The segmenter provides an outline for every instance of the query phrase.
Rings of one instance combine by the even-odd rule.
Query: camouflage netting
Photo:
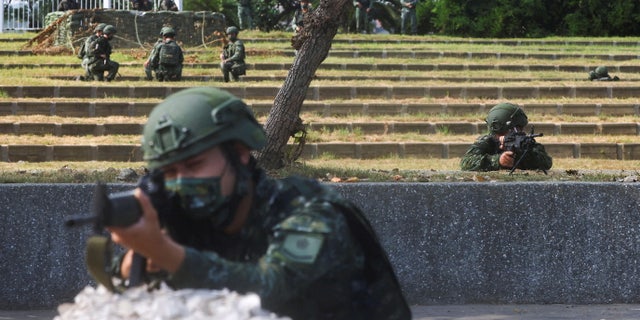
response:
[[[203,11],[198,12],[188,11],[173,12],[169,11],[148,12],[94,9],[82,9],[70,11],[49,13],[46,18],[47,27],[35,37],[28,42],[27,47],[32,47],[33,52],[76,52],[85,37],[92,33],[95,26],[100,23],[110,24],[116,26],[117,32],[112,42],[113,48],[151,48],[159,37],[159,32],[163,26],[171,26],[177,31],[177,38],[183,45],[192,47],[203,46],[219,41],[220,35],[226,29],[226,19],[222,13]]]

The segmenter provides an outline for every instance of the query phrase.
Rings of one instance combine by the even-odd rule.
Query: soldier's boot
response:
[[[117,74],[117,72],[109,72],[106,77],[105,80],[105,81],[110,82],[115,79],[115,78]]]
[[[145,75],[146,75],[145,79],[149,81],[153,80],[152,73],[151,69],[145,68]]]
[[[223,71],[223,76],[224,82],[229,82],[230,80],[229,75],[229,71]]]

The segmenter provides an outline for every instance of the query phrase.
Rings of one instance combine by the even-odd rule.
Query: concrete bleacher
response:
[[[460,40],[450,39],[439,41],[430,38],[397,40],[376,38],[369,41],[361,39],[336,39],[334,47],[319,68],[307,92],[302,112],[328,117],[359,115],[365,119],[306,122],[309,130],[319,132],[337,130],[382,136],[375,144],[364,141],[307,143],[302,156],[310,158],[328,154],[338,157],[372,158],[393,156],[406,157],[454,158],[461,156],[476,137],[484,132],[483,115],[498,101],[511,101],[520,104],[529,115],[531,124],[546,136],[556,136],[561,138],[544,144],[553,157],[640,160],[640,146],[627,138],[639,135],[640,130],[634,118],[640,116],[640,104],[637,99],[640,66],[631,63],[639,57],[633,51],[639,42],[598,40],[590,41]],[[51,84],[19,85],[0,81],[0,115],[17,116],[47,115],[66,118],[56,122],[21,120],[0,122],[0,133],[9,136],[85,136],[136,135],[153,105],[170,94],[192,85],[211,85],[220,81],[216,61],[206,61],[185,64],[183,83],[163,83],[143,81],[140,62],[123,62],[119,80],[110,84],[72,81],[78,74],[78,60],[71,56],[66,62],[19,62],[22,56],[34,58],[29,50],[0,50],[0,55],[13,57],[13,62],[2,65],[5,70],[20,69],[25,75]],[[293,51],[283,38],[244,39],[250,52],[252,43],[260,47],[248,57],[248,74],[241,82],[221,86],[246,101],[258,116],[267,116],[273,100],[293,60]],[[72,145],[24,144],[7,142],[0,145],[0,161],[83,161],[88,160],[141,161],[138,145],[102,144]],[[423,135],[435,134],[443,130],[457,136],[457,140],[433,142],[407,141],[384,141],[384,135],[415,133]],[[611,82],[590,82],[586,80],[588,71],[595,68],[596,64],[607,64],[611,74],[620,75],[623,81]],[[76,118],[101,118],[110,116],[138,117],[136,123],[77,123]],[[567,50],[566,46],[578,46],[585,43],[614,48],[606,54]],[[498,46],[494,51],[480,47],[441,48],[450,43]],[[537,121],[536,115],[572,116],[569,120]],[[597,136],[624,137],[615,142],[595,142],[590,139]],[[187,54],[194,56],[210,54],[210,50],[185,48]],[[403,116],[407,119],[379,120],[386,115]],[[59,70],[42,76],[38,70]],[[379,43],[380,49],[359,46]],[[468,142],[461,142],[459,136],[468,136]],[[419,120],[411,120],[412,115],[420,115]],[[626,120],[616,120],[615,116],[625,116]],[[579,117],[592,117],[587,121],[580,121]],[[529,46],[542,46],[528,51]],[[455,116],[466,117],[457,122]],[[573,137],[565,142],[563,136]],[[594,122],[593,117],[604,118]],[[367,121],[367,117],[379,119]]]

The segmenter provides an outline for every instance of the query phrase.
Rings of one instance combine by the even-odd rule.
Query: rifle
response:
[[[543,136],[543,133],[534,134],[534,129],[532,126],[530,134],[526,134],[525,132],[521,131],[514,130],[509,132],[504,138],[504,150],[508,151],[512,151],[515,155],[519,155],[517,160],[511,169],[509,174],[512,174],[523,159],[526,155],[533,147],[536,143],[535,138]],[[542,171],[547,174],[546,170]]]
[[[88,225],[92,225],[95,235],[89,238],[87,245],[86,260],[89,271],[94,278],[112,292],[121,292],[124,288],[113,284],[109,271],[111,264],[112,251],[109,237],[103,235],[106,227],[125,227],[135,224],[142,215],[142,210],[132,190],[108,194],[105,185],[99,182],[95,187],[92,207],[93,215],[89,216],[75,216],[65,220],[65,226],[70,228]],[[137,185],[150,197],[153,206],[157,209],[161,226],[164,225],[165,218],[174,207],[171,202],[171,198],[164,189],[164,178],[161,171],[155,171],[141,178]],[[139,286],[145,282],[146,258],[138,253],[134,253],[129,280],[127,287]]]

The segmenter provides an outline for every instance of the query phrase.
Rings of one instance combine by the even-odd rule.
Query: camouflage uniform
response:
[[[145,72],[146,80],[152,80],[153,76],[152,72],[154,71],[154,67],[152,65],[152,58],[158,56],[160,47],[164,43],[163,39],[158,39],[151,51],[150,54],[149,59],[149,63],[144,67]]]
[[[83,50],[81,66],[85,72],[84,79],[89,80],[93,79],[93,75],[91,73],[89,69],[89,64],[93,55],[91,48],[93,43],[100,37],[94,33],[86,39],[84,43],[82,48]]]
[[[262,170],[256,170],[253,179],[256,184],[256,193],[253,208],[248,221],[239,235],[229,236],[210,230],[200,222],[182,226],[186,232],[181,232],[174,227],[170,232],[177,242],[190,244],[186,251],[186,258],[179,270],[167,280],[173,288],[204,288],[215,289],[228,288],[242,293],[255,292],[260,295],[263,307],[276,313],[298,319],[411,319],[411,314],[391,266],[372,229],[358,209],[342,198],[334,191],[314,181],[295,178],[276,180],[267,178]]]
[[[238,39],[234,40],[223,47],[223,54],[226,60],[229,60],[225,63],[221,63],[221,69],[225,82],[229,82],[229,75],[230,73],[235,81],[239,81],[239,75],[246,75],[245,52],[244,45],[242,41]]]
[[[604,66],[599,66],[594,70],[589,72],[589,80],[594,81],[618,81],[620,80],[618,76],[614,76],[613,79],[608,73],[608,68]]]
[[[461,159],[461,169],[473,171],[493,171],[503,169],[513,169],[501,167],[499,160],[502,154],[505,150],[501,149],[499,138],[500,136],[513,137],[513,134],[520,134],[524,128],[528,123],[528,118],[522,109],[517,105],[510,103],[500,103],[491,108],[486,119],[488,134],[478,138],[474,144],[470,147]],[[514,165],[517,164],[516,168],[526,170],[541,170],[545,171],[551,168],[552,164],[552,159],[546,152],[543,146],[531,139],[524,157],[519,153],[524,151],[517,151],[514,155]]]
[[[118,63],[109,59],[112,52],[112,47],[109,41],[106,37],[99,37],[94,43],[94,45],[91,58],[88,65],[90,71],[94,79],[100,81],[105,80],[110,81],[114,79],[117,74],[119,67]],[[104,71],[108,72],[106,79],[104,76]],[[102,54],[107,58],[100,58]]]
[[[147,80],[151,80],[151,71],[155,72],[157,81],[180,81],[182,73],[182,66],[184,59],[182,50],[176,50],[180,53],[176,61],[180,62],[176,65],[169,65],[161,63],[160,53],[163,46],[174,45],[179,47],[175,40],[171,39],[167,39],[166,41],[160,40],[157,42],[151,52],[149,60],[150,62],[145,69]]]
[[[493,134],[481,136],[476,141],[465,153],[461,160],[461,169],[472,171],[494,171],[502,169],[511,169],[509,168],[502,168],[499,163],[499,158],[503,151],[500,149],[499,142]],[[525,156],[516,168],[526,170],[547,170],[551,168],[552,164],[552,158],[547,154],[543,145],[536,143],[533,147]],[[519,159],[520,155],[516,154],[515,159]]]

